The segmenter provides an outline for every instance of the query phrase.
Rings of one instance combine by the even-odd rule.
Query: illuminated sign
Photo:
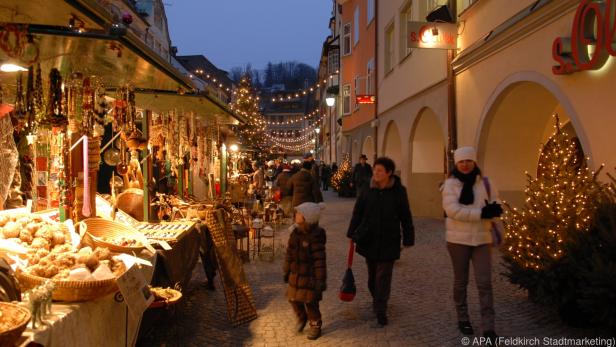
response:
[[[410,21],[407,23],[408,43],[408,48],[422,48],[445,49],[456,49],[457,39],[457,25],[452,23],[420,22],[414,22]]]
[[[374,104],[376,101],[376,97],[373,95],[357,95],[356,98],[356,103],[361,104]]]
[[[616,0],[582,0],[577,8],[572,27],[571,37],[559,37],[554,40],[552,47],[553,58],[559,65],[553,66],[552,70],[555,75],[569,74],[579,71],[600,69],[606,62],[610,55],[616,56],[615,34],[616,30]]]

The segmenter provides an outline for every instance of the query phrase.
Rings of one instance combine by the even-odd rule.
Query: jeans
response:
[[[479,297],[483,331],[494,330],[494,326],[495,314],[494,310],[491,277],[491,244],[486,244],[478,246],[470,246],[451,243],[447,242],[447,248],[452,260],[454,275],[453,295],[457,313],[458,321],[469,321],[467,301],[467,289],[469,273],[469,263],[472,261]]]
[[[390,296],[391,288],[392,276],[394,261],[373,261],[366,258],[366,262],[368,267],[368,287],[373,299],[373,307],[377,315],[385,315],[387,310],[387,304]]]

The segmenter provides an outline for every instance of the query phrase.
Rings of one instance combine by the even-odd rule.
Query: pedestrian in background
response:
[[[336,162],[332,163],[331,170],[332,175],[336,173],[338,169],[338,167],[336,163],[334,163]]]
[[[466,335],[473,335],[474,331],[469,318],[467,300],[467,290],[469,271],[469,264],[472,260],[479,297],[482,322],[483,335],[495,341],[497,337],[495,331],[493,298],[491,278],[492,265],[491,256],[492,237],[491,230],[491,220],[501,216],[503,211],[498,201],[498,193],[494,186],[485,181],[476,162],[476,150],[472,147],[461,147],[454,152],[455,167],[450,176],[445,182],[442,191],[443,205],[446,215],[446,234],[447,248],[452,261],[454,274],[453,292],[457,314],[459,330]],[[493,198],[491,202],[489,197]]]
[[[394,175],[395,163],[390,158],[382,157],[376,160],[374,164],[374,173],[369,186],[364,193],[359,195],[354,207],[351,221],[346,235],[356,242],[356,251],[366,259],[368,270],[368,287],[373,299],[373,310],[376,314],[378,325],[383,326],[388,324],[387,311],[387,306],[390,295],[394,262],[400,258],[401,250],[401,240],[404,247],[409,247],[413,245],[415,236],[413,223],[406,190],[398,176]]]
[[[319,188],[319,182],[315,180],[311,172],[312,168],[312,161],[304,161],[302,164],[302,169],[291,177],[287,185],[287,192],[292,195],[292,206],[295,207],[305,202],[311,202],[318,203],[323,201],[322,193]]]
[[[302,332],[309,321],[309,328],[307,339],[314,340],[321,336],[322,319],[319,304],[322,299],[322,294],[326,289],[327,274],[326,269],[326,231],[319,226],[319,216],[324,204],[306,202],[295,207],[295,220],[296,226],[291,233],[288,243],[283,270],[285,283],[288,283],[287,297],[297,317],[296,332]]]
[[[321,172],[322,187],[323,191],[328,191],[329,183],[329,181],[331,177],[331,170],[328,164],[322,163]]]
[[[367,156],[361,153],[360,158],[360,162],[356,164],[353,170],[352,177],[351,187],[356,189],[357,195],[358,197],[369,188],[373,172],[371,166],[367,162]]]

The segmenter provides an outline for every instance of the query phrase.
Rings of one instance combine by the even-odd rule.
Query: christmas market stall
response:
[[[106,10],[92,3],[52,1],[8,2],[6,6],[15,10],[0,23],[0,48],[2,100],[0,119],[2,140],[0,154],[5,164],[0,169],[0,202],[7,211],[0,216],[0,254],[13,272],[4,283],[6,293],[13,293],[5,300],[22,301],[28,310],[20,310],[21,305],[2,306],[3,319],[10,319],[16,339],[26,329],[19,343],[34,342],[45,346],[134,345],[142,314],[157,297],[168,303],[178,298],[174,290],[147,289],[155,276],[158,251],[152,246],[173,248],[173,242],[182,238],[169,238],[169,242],[151,242],[169,236],[169,232],[139,232],[127,213],[121,212],[127,218],[112,218],[120,193],[115,195],[115,188],[141,190],[143,220],[149,220],[149,185],[151,153],[148,149],[148,110],[136,108],[134,89],[178,91],[192,89],[192,83],[127,29],[133,18],[131,14],[98,16]],[[111,191],[109,202],[97,195],[101,160],[116,167],[106,182]],[[104,207],[109,207],[110,214],[106,216]],[[18,286],[12,277],[19,279]]]

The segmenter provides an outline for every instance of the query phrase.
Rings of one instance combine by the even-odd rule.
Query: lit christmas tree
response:
[[[350,159],[348,154],[346,154],[343,162],[338,169],[332,176],[330,180],[330,183],[334,189],[338,192],[340,196],[347,196],[351,195],[351,189],[350,185],[352,178],[352,169]]]
[[[592,221],[592,217],[600,200],[602,185],[595,179],[599,172],[593,172],[588,168],[578,139],[563,132],[556,115],[555,132],[543,147],[540,154],[536,179],[527,174],[526,202],[522,209],[511,208],[504,214],[503,221],[507,232],[504,245],[505,259],[513,268],[542,270],[563,256],[563,249],[568,233],[572,231],[583,232],[587,231]]]
[[[240,125],[238,129],[241,141],[245,145],[252,147],[259,153],[268,150],[269,147],[263,134],[266,126],[265,120],[260,111],[259,102],[259,98],[252,86],[251,78],[247,75],[241,79],[238,87],[235,93],[236,97],[234,101],[230,106],[231,109],[242,116],[247,119],[246,124]]]

